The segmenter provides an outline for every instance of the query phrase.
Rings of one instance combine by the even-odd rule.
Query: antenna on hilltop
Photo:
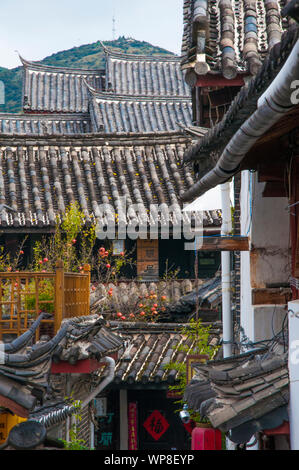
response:
[[[115,14],[113,14],[112,23],[112,37],[114,41],[116,38],[116,25]]]

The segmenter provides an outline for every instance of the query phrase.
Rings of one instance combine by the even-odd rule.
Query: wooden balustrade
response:
[[[64,271],[63,262],[59,261],[54,272],[0,272],[0,341],[5,340],[5,338],[19,336],[27,330],[40,313],[42,311],[50,313],[53,315],[51,319],[43,320],[40,328],[37,334],[37,339],[42,334],[48,334],[52,336],[57,333],[63,319],[78,316],[89,315],[90,288],[90,266],[85,264],[83,273],[72,273]]]

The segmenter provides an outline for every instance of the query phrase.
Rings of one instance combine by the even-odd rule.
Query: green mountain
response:
[[[104,65],[104,52],[100,41],[94,43],[84,45],[55,53],[47,57],[40,61],[41,63],[54,66],[60,66],[81,68],[94,69],[102,68]],[[5,89],[5,104],[0,106],[0,112],[18,112],[22,111],[22,90],[23,68],[19,67],[12,69],[7,69],[0,66],[0,80],[4,81]],[[158,46],[154,46],[144,41],[140,41],[130,38],[126,38],[122,36],[115,40],[102,42],[105,46],[119,52],[123,52],[131,54],[150,55],[172,55],[174,54]]]

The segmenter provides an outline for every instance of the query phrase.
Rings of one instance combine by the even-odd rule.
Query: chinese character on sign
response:
[[[169,427],[169,424],[165,418],[158,410],[154,410],[146,420],[143,425],[148,432],[155,440],[159,440],[164,433],[166,432]]]
[[[98,442],[103,446],[107,446],[111,445],[112,441],[112,432],[103,432],[101,435],[101,440]]]
[[[100,424],[104,424],[103,423],[107,424],[107,425],[112,423],[112,419],[114,415],[114,413],[106,413],[108,414],[105,417],[101,417],[99,420]]]
[[[114,415],[114,413],[108,413],[107,415],[108,421],[107,419],[107,424],[110,424],[112,421],[112,419]]]
[[[129,435],[128,433],[129,450],[137,450],[137,404],[136,402],[132,402],[128,404],[129,425],[129,429],[128,427]]]

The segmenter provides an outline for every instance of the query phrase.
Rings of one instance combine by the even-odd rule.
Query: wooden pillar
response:
[[[128,409],[127,390],[125,389],[121,389],[119,393],[120,407],[120,414],[119,412],[120,420],[120,450],[128,450]]]
[[[56,334],[60,327],[64,314],[64,268],[63,261],[59,260],[56,264],[55,277],[55,308],[54,329]]]
[[[84,264],[83,270],[87,277],[85,285],[85,292],[86,290],[84,302],[85,306],[85,310],[84,314],[87,315],[89,315],[90,309],[90,288],[91,270],[91,266],[88,264]]]

